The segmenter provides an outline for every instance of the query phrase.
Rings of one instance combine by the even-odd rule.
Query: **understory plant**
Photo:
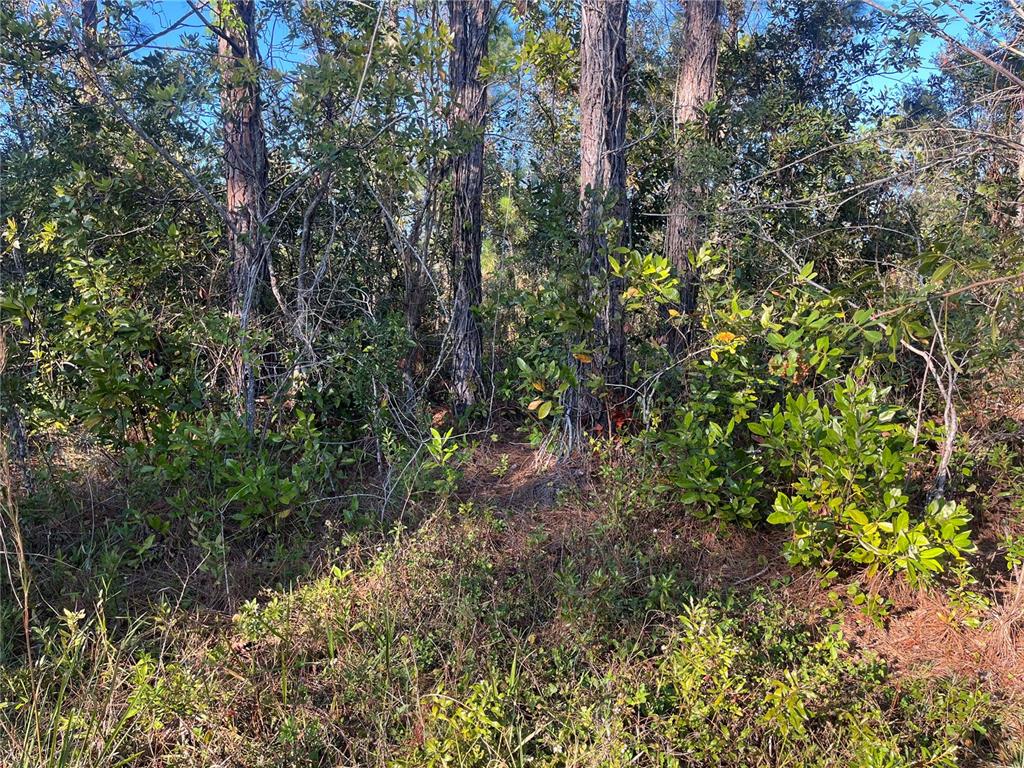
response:
[[[789,563],[810,566],[841,559],[864,565],[870,575],[880,570],[904,573],[913,584],[928,581],[950,561],[960,561],[973,550],[968,525],[972,517],[962,504],[943,498],[927,498],[919,480],[935,430],[930,423],[911,425],[892,388],[881,384],[892,374],[881,367],[892,358],[892,330],[873,322],[871,312],[850,312],[839,299],[815,290],[813,265],[805,265],[789,288],[759,305],[744,306],[722,286],[712,285],[702,347],[689,353],[695,358],[686,371],[687,400],[663,415],[654,433],[668,460],[662,491],[695,514],[750,525],[761,521],[790,527],[793,534],[784,551]]]
[[[915,515],[907,490],[911,465],[923,452],[906,423],[899,418],[899,409],[885,402],[887,391],[849,376],[834,386],[826,403],[812,391],[790,396],[747,428],[760,440],[760,453],[787,490],[779,490],[767,522],[792,526],[793,537],[784,550],[790,563],[810,565],[839,556],[867,566],[869,574],[881,569],[904,572],[912,583],[923,582],[942,570],[945,558],[957,560],[973,549],[967,525],[972,516],[954,501],[932,499]]]
[[[290,425],[254,438],[233,414],[206,414],[158,427],[153,442],[136,446],[128,454],[128,472],[132,491],[141,507],[160,494],[168,503],[170,511],[162,517],[156,514],[149,516],[150,525],[158,532],[169,526],[171,518],[188,518],[197,514],[215,517],[222,512],[242,529],[254,526],[272,527],[295,513],[315,492],[329,488],[335,473],[344,462],[353,460],[324,439],[312,415],[297,410]]]

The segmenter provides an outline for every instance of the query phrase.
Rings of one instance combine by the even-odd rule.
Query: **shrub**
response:
[[[207,415],[160,428],[151,444],[137,445],[129,454],[129,476],[149,478],[149,489],[137,481],[134,491],[149,496],[166,494],[174,517],[184,519],[194,515],[217,517],[222,510],[242,528],[279,523],[290,515],[316,491],[330,485],[341,458],[339,450],[323,442],[312,416],[298,410],[292,427],[254,439],[236,416],[229,414]],[[167,522],[155,517],[149,522],[158,531]]]
[[[760,449],[764,462],[791,493],[779,492],[767,522],[792,526],[794,537],[785,550],[790,563],[808,565],[839,556],[867,565],[871,574],[880,568],[905,572],[912,581],[925,581],[942,569],[942,559],[947,555],[959,560],[972,546],[966,525],[972,517],[953,501],[931,501],[919,517],[911,518],[910,500],[905,490],[910,465],[921,452],[908,427],[898,418],[899,410],[884,401],[885,390],[849,377],[832,388],[831,406],[822,402],[812,391],[787,396],[784,405],[776,405],[770,413],[747,427],[762,443]]]

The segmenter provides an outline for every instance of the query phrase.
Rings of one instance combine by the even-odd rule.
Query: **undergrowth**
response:
[[[210,765],[267,766],[754,766],[959,766],[989,752],[1000,737],[1002,709],[994,697],[973,680],[896,676],[884,660],[850,646],[836,609],[799,610],[775,589],[703,591],[661,554],[628,513],[590,524],[574,499],[562,499],[581,521],[559,531],[500,510],[441,505],[414,531],[366,532],[318,576],[289,589],[270,590],[242,605],[229,623],[197,624],[198,615],[163,602],[133,622],[118,618],[101,602],[92,611],[69,612],[37,630],[35,665],[0,671],[0,754],[3,764],[15,766]]]

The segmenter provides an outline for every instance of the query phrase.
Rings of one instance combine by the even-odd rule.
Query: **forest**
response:
[[[596,768],[659,767],[1024,768],[1024,3],[998,0],[0,0],[0,765],[12,768]]]

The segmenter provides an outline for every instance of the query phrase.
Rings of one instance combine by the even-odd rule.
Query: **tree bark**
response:
[[[608,386],[616,387],[625,383],[625,352],[624,321],[621,300],[622,280],[612,275],[609,265],[609,251],[622,243],[628,208],[626,193],[626,39],[628,0],[583,0],[580,53],[581,64],[579,89],[581,142],[580,205],[580,257],[586,274],[584,300],[597,306],[589,347],[592,351],[591,361],[576,365],[581,389],[574,393],[568,415],[579,424],[598,418],[600,410],[595,401],[583,392],[586,380],[593,375],[601,377]],[[610,237],[606,233],[610,220],[619,222]]]
[[[665,252],[681,281],[679,311],[683,317],[683,326],[669,334],[669,348],[676,354],[688,346],[690,333],[687,327],[696,309],[698,290],[698,276],[691,266],[689,254],[699,248],[704,238],[704,218],[700,211],[705,188],[689,167],[689,158],[696,140],[706,137],[706,117],[702,107],[714,97],[723,3],[719,0],[687,0],[682,39],[675,87],[673,122],[676,146],[675,166],[671,188],[665,235]]]
[[[98,16],[98,0],[81,0],[81,14],[82,36],[84,50],[83,54],[90,57],[94,55],[97,38]]]
[[[99,9],[98,0],[80,0],[80,14],[81,36],[78,52],[78,62],[81,72],[80,97],[83,103],[92,106],[97,106],[101,100],[94,79],[89,75],[101,65],[98,34]]]
[[[265,219],[268,178],[266,141],[264,132],[259,77],[259,57],[254,0],[221,0],[218,7],[221,35],[218,40],[218,55],[222,79],[221,99],[226,189],[227,239],[230,258],[229,280],[230,310],[240,326],[240,347],[232,378],[234,393],[242,409],[247,429],[252,433],[255,417],[256,376],[252,360],[255,351],[250,348],[250,331],[255,321],[263,291],[268,281],[268,265],[263,227]]]
[[[482,209],[484,137],[487,107],[487,90],[479,75],[479,64],[486,54],[491,0],[449,0],[450,23],[453,35],[453,49],[450,65],[450,76],[453,106],[451,128],[457,144],[452,161],[452,179],[454,192],[451,261],[455,284],[453,327],[454,336],[453,377],[455,413],[462,414],[477,402],[482,380],[482,339],[476,312],[482,298],[481,254],[483,213]]]

